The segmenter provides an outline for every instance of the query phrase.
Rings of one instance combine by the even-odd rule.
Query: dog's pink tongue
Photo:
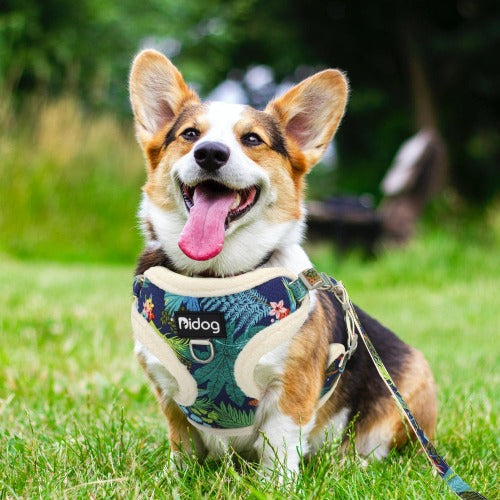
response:
[[[181,250],[189,257],[195,260],[202,261],[210,259],[219,254],[222,249],[224,243],[225,229],[225,222],[229,211],[236,197],[236,192],[227,190],[219,191],[213,189],[209,186],[201,184],[195,188],[193,199],[193,205],[190,210],[188,220],[180,236],[178,243]]]

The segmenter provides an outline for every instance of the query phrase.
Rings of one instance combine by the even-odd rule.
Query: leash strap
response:
[[[425,454],[441,478],[457,496],[466,499],[487,499],[471,488],[447,463],[439,454],[418,423],[398,390],[375,348],[363,328],[342,282],[337,282],[324,273],[318,273],[315,269],[311,268],[299,274],[299,279],[290,284],[296,295],[302,297],[311,290],[321,289],[330,291],[342,305],[350,341],[357,338],[356,332],[360,335],[379,374],[390,391],[394,400],[400,411],[402,411],[418,439]]]

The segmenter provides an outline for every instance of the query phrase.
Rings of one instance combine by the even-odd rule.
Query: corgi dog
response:
[[[135,58],[130,75],[130,95],[137,138],[145,156],[147,173],[139,215],[147,244],[135,269],[138,275],[158,265],[180,275],[205,279],[235,277],[260,269],[281,267],[297,275],[312,265],[301,245],[305,227],[304,199],[305,175],[321,158],[343,117],[349,86],[343,73],[333,69],[324,70],[306,79],[269,103],[262,112],[248,106],[214,102],[202,102],[194,91],[190,89],[177,69],[165,56],[153,50],[145,50]],[[353,439],[358,453],[364,457],[382,458],[411,438],[391,397],[375,368],[364,345],[360,344],[348,362],[335,390],[321,407],[318,403],[332,342],[345,343],[347,333],[341,305],[325,292],[317,290],[310,292],[306,321],[290,339],[262,357],[256,367],[262,389],[253,425],[244,435],[214,434],[192,424],[173,398],[178,384],[169,371],[145,345],[136,340],[135,354],[151,381],[161,408],[167,419],[169,438],[173,452],[196,454],[199,458],[220,456],[230,449],[245,457],[260,461],[263,468],[274,468],[276,457],[292,473],[298,471],[301,456],[315,453],[325,441],[343,433],[349,423],[353,421]],[[413,413],[428,436],[434,435],[437,411],[435,387],[431,371],[421,352],[404,343],[390,331],[358,308],[360,320]]]

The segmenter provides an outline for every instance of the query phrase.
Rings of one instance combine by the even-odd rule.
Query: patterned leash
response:
[[[342,282],[338,282],[324,273],[318,273],[315,269],[311,268],[299,274],[299,279],[289,284],[298,297],[303,296],[311,290],[321,289],[331,291],[343,307],[349,337],[355,337],[357,332],[361,337],[379,374],[391,392],[393,398],[400,411],[402,411],[418,439],[427,457],[440,476],[456,495],[465,499],[487,499],[474,490],[451,468],[429,440],[415,419],[408,406],[399,392],[372,343],[363,328]]]

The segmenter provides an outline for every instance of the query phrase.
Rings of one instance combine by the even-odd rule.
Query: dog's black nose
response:
[[[197,164],[203,169],[210,171],[214,171],[220,168],[227,163],[230,155],[230,149],[225,145],[219,142],[205,142],[197,146],[194,151],[194,157]]]

